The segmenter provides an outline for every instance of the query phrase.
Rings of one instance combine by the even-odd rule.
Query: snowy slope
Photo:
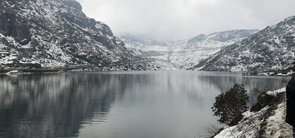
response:
[[[275,91],[267,92],[268,95],[272,95],[275,96],[275,102],[271,103],[268,103],[268,105],[260,110],[261,111],[253,112],[248,111],[243,114],[243,119],[237,125],[230,127],[226,128],[219,133],[213,138],[251,138],[257,137],[262,138],[287,138],[292,137],[292,127],[285,122],[286,110],[285,93],[285,89],[287,88],[283,88]]]
[[[45,67],[49,67],[79,65],[90,65],[97,66],[102,65],[119,64],[112,69],[132,69],[145,68],[146,63],[133,63],[135,59],[140,59],[132,55],[134,54],[125,48],[123,42],[113,35],[112,31],[106,24],[87,17],[82,11],[82,8],[80,4],[74,0],[24,0],[20,1],[12,0],[2,0],[0,3],[0,63],[4,68],[6,64],[10,63],[16,66],[21,63],[37,63]],[[113,67],[106,67],[106,69],[110,69]]]
[[[127,34],[129,35],[121,35],[120,38],[125,43],[127,48],[135,52],[139,56],[144,58],[153,59],[157,65],[163,68],[168,65],[174,69],[189,69],[197,65],[200,61],[205,59],[218,52],[226,46],[234,43],[244,39],[258,31],[256,30],[233,30],[229,31],[213,33],[208,35],[202,34],[197,36],[190,39],[184,40],[163,42],[133,35]]]
[[[285,69],[289,67],[293,61],[294,57],[295,47],[295,16],[288,18],[274,26],[268,27],[264,29],[244,40],[236,43],[227,47],[218,53],[207,59],[203,61],[197,66],[194,67],[194,69],[198,69],[212,71],[241,71],[260,72],[272,70]]]

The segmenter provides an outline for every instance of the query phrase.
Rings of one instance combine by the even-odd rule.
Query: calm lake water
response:
[[[275,77],[244,77],[239,74],[227,73],[177,71],[175,72],[119,72],[97,73],[68,73],[44,75],[29,75],[14,77],[4,76],[0,77],[0,137],[17,138],[35,138],[70,137],[93,138],[191,138],[203,136],[207,134],[207,128],[217,124],[217,119],[213,114],[210,108],[213,104],[216,96],[222,92],[226,91],[236,83],[243,83],[251,96],[250,104],[255,102],[255,96],[250,92],[255,88],[270,90],[274,90],[285,86],[289,78]],[[19,80],[19,85],[12,85],[11,80]]]

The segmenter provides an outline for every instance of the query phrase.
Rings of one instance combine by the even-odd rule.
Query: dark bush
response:
[[[247,92],[244,87],[244,86],[239,84],[235,84],[230,90],[226,92],[219,95],[215,98],[215,102],[212,108],[212,110],[214,113],[214,115],[220,117],[218,121],[221,123],[222,123],[226,124],[230,126],[236,125],[242,118],[242,113],[246,111],[248,109],[247,104],[247,103],[249,100],[249,95],[248,97]]]
[[[271,95],[267,95],[265,91],[264,93],[261,93],[257,98],[257,103],[251,107],[250,111],[252,112],[256,112],[261,110],[263,108],[272,103],[273,103],[276,98],[275,96]]]

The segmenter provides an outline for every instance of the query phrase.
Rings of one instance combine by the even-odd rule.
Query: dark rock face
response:
[[[261,31],[240,42],[234,44],[227,47],[211,57],[205,60],[195,67],[196,68],[203,67],[202,70],[213,71],[243,71],[258,72],[281,69],[287,69],[291,64],[293,62],[295,49],[295,17],[289,17],[283,21],[278,24],[271,27],[268,27]]]
[[[41,69],[42,67],[40,64],[36,63],[19,63],[15,62],[15,63],[4,64],[3,66],[13,68],[19,69],[17,68],[24,69]]]
[[[286,118],[286,122],[294,127],[295,127],[295,98],[294,100],[295,96],[295,78],[293,77],[289,82],[286,88],[287,101]]]
[[[26,24],[25,22],[18,20],[14,14],[8,13],[4,13],[3,11],[1,12],[0,13],[0,33],[1,33],[6,36],[10,36],[14,38],[16,41],[22,45],[25,45],[29,43],[30,40],[31,42],[31,36],[29,28]]]
[[[50,67],[72,65],[90,65],[95,66],[102,65],[117,64],[119,65],[111,68],[118,69],[127,67],[136,69],[136,64],[131,62],[137,57],[133,57],[133,53],[126,49],[123,42],[114,36],[110,28],[105,24],[87,17],[82,11],[81,5],[76,0],[6,0],[0,2],[0,51],[11,53],[6,56],[1,56],[0,61],[3,64],[18,61],[21,63],[38,63],[45,67]],[[106,67],[105,69],[110,69],[110,67]],[[120,64],[126,64],[123,66]]]

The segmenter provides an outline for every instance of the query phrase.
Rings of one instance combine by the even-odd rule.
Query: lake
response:
[[[80,72],[53,74],[35,75],[24,75],[16,77],[10,76],[0,76],[0,137],[19,138],[39,137],[43,138],[62,137],[101,138],[194,138],[206,136],[208,127],[209,128],[213,125],[218,125],[217,118],[213,116],[211,108],[217,95],[228,90],[236,83],[244,84],[250,95],[250,100],[249,105],[255,103],[256,99],[252,91],[256,88],[267,90],[274,90],[285,86],[289,79],[286,77],[245,77],[238,73],[192,72],[194,71],[176,71],[170,72]],[[12,85],[12,80],[18,80],[19,84]]]

